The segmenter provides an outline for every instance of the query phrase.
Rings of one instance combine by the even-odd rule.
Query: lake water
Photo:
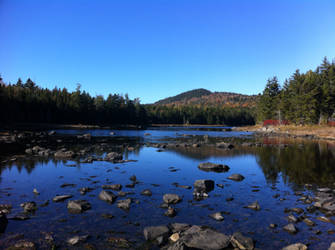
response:
[[[310,205],[299,201],[301,194],[314,196],[315,190],[320,187],[334,188],[335,178],[335,145],[328,143],[319,143],[301,140],[290,140],[274,138],[254,138],[252,133],[240,132],[226,132],[219,128],[212,130],[197,128],[167,128],[163,129],[150,129],[145,131],[125,130],[113,130],[115,141],[110,145],[72,145],[68,147],[76,151],[89,147],[87,154],[99,158],[111,151],[122,152],[124,159],[135,160],[123,163],[113,163],[105,161],[95,161],[91,163],[80,163],[80,159],[74,161],[68,160],[57,160],[51,157],[46,158],[26,156],[18,156],[0,168],[0,204],[11,204],[13,207],[8,217],[22,212],[21,202],[34,201],[39,205],[37,211],[26,221],[9,220],[5,233],[0,235],[0,248],[6,244],[8,238],[18,234],[24,234],[24,238],[32,241],[42,248],[48,248],[48,244],[43,241],[43,233],[47,232],[52,234],[56,243],[61,249],[67,247],[66,239],[76,235],[90,235],[86,242],[100,249],[113,246],[107,240],[111,238],[124,238],[132,243],[132,248],[146,248],[142,230],[147,226],[165,225],[175,222],[188,223],[194,225],[206,225],[228,235],[238,231],[255,240],[256,246],[261,249],[280,249],[286,245],[298,242],[309,244],[309,249],[328,249],[334,238],[335,224],[320,221],[315,218],[323,214],[317,210],[311,213],[306,211],[306,207]],[[109,204],[97,198],[104,184],[123,184],[123,192],[131,192],[125,197],[118,197],[118,199],[132,198],[132,203],[128,212],[117,207],[116,203]],[[317,224],[311,227],[302,222],[296,223],[299,232],[294,235],[288,233],[281,228],[288,224],[286,208],[303,207],[306,216]],[[193,186],[194,181],[199,179],[211,179],[217,184],[223,184],[223,189],[216,186],[206,199],[198,201],[193,198],[193,189],[179,188],[176,184]],[[72,194],[71,200],[85,199],[91,204],[92,208],[80,214],[70,214],[66,208],[68,200],[56,203],[51,201],[53,197],[62,194]],[[177,209],[177,215],[172,218],[164,216],[165,209],[160,208],[165,193],[174,193],[183,197],[183,201],[173,206]],[[223,173],[205,172],[197,168],[201,162],[211,162],[229,165],[230,171]],[[82,134],[89,133],[93,136],[109,136],[111,130],[58,130],[57,134]],[[216,147],[215,142],[230,141],[236,144],[235,149],[229,150]],[[241,173],[245,178],[242,182],[236,182],[226,178],[234,173]],[[219,222],[210,218],[208,214],[223,211],[224,220]],[[244,207],[257,200],[262,210],[254,211]],[[139,182],[134,188],[124,187],[132,182],[128,179],[135,174]],[[82,196],[77,189],[90,186],[94,190]],[[149,189],[153,192],[151,198],[140,194],[143,189]],[[167,148],[158,150],[156,142],[171,144]],[[246,146],[242,142],[262,142],[256,146]],[[105,219],[102,214],[113,214],[113,219]],[[268,228],[271,223],[279,225],[274,229]],[[61,187],[62,184],[74,184],[73,186]],[[48,199],[49,205],[40,207]],[[38,189],[39,195],[33,193],[34,188]],[[196,141],[201,147],[192,146]],[[82,249],[84,243],[75,246]],[[182,144],[190,141],[190,145]]]

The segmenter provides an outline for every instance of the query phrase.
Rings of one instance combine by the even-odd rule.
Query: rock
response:
[[[137,177],[134,175],[133,175],[129,178],[132,182],[136,182],[137,181]]]
[[[33,190],[33,192],[35,195],[39,195],[40,194],[35,187]]]
[[[8,220],[6,216],[6,214],[4,214],[0,213],[0,234],[5,232],[8,222]]]
[[[168,204],[175,204],[181,201],[182,199],[179,195],[175,194],[165,194],[163,197],[163,201]]]
[[[84,195],[88,192],[90,192],[95,189],[87,187],[83,187],[79,189],[81,195]]]
[[[191,248],[201,249],[212,250],[216,250],[223,249],[227,248],[230,243],[230,238],[227,236],[214,230],[209,228],[196,226],[192,226],[192,227],[186,230],[180,240],[181,241],[188,247]]]
[[[315,219],[317,219],[323,222],[331,223],[332,221],[332,220],[324,216],[320,216]]]
[[[29,213],[33,212],[37,210],[37,207],[36,202],[32,201],[33,202],[25,202],[20,205],[23,209],[25,213]]]
[[[315,226],[315,223],[311,220],[307,218],[304,218],[303,221],[306,225],[311,226]]]
[[[180,239],[179,233],[175,233],[173,234],[168,238],[173,242],[175,242],[179,240],[179,237]]]
[[[51,136],[56,134],[56,131],[53,130],[49,132],[48,135]]]
[[[160,237],[167,238],[170,232],[169,228],[166,226],[152,226],[150,227],[145,227],[143,232],[144,234],[144,236],[147,241],[151,241],[155,240]]]
[[[86,235],[84,236],[75,236],[68,239],[67,242],[68,244],[73,246],[74,245],[79,244],[77,243],[82,242],[87,241],[85,240],[89,237]]]
[[[219,143],[218,143],[215,145],[219,148],[226,149],[233,149],[234,147],[235,146],[229,143],[221,142]]]
[[[217,164],[208,162],[204,163],[200,163],[198,166],[198,168],[204,171],[222,172],[226,172],[229,171],[230,168],[226,165],[221,164]]]
[[[308,249],[307,246],[301,243],[294,243],[296,244],[292,244],[281,249],[284,250],[306,250]]]
[[[298,219],[293,215],[289,215],[287,218],[289,222],[296,223],[298,222]]]
[[[228,179],[236,181],[241,181],[245,179],[245,177],[240,174],[233,174],[229,176]]]
[[[72,200],[68,202],[67,207],[67,208],[70,213],[75,213],[75,214],[84,212],[85,211],[91,209],[91,204],[85,200]]]
[[[26,154],[33,154],[33,150],[31,148],[27,148],[25,151]]]
[[[130,209],[130,205],[132,201],[129,197],[128,199],[120,200],[117,201],[117,207],[118,207],[125,210],[129,210]]]
[[[208,216],[218,221],[223,221],[224,219],[224,217],[223,217],[221,212],[218,212],[211,214]]]
[[[257,201],[253,202],[253,203],[248,205],[248,206],[245,207],[251,209],[258,211],[259,209],[260,211],[260,206],[258,202],[259,201]]]
[[[20,241],[16,242],[12,248],[8,248],[10,249],[25,250],[35,250],[36,248],[35,244],[33,242],[25,240],[18,240]]]
[[[194,183],[194,192],[202,193],[203,192],[209,192],[213,190],[215,184],[213,180],[208,180],[204,179],[202,180],[196,180]]]
[[[317,190],[318,192],[331,193],[333,192],[332,189],[328,188],[318,188]]]
[[[91,134],[87,133],[88,134],[83,134],[82,137],[87,140],[91,140]]]
[[[297,208],[292,208],[289,210],[298,214],[300,214],[304,212],[305,211],[301,208],[295,207]]]
[[[122,185],[120,184],[114,184],[110,185],[103,185],[102,188],[105,189],[111,189],[116,191],[120,191],[122,189]]]
[[[243,250],[253,250],[254,248],[254,243],[252,239],[253,238],[243,236],[240,232],[237,232],[233,234],[231,238],[231,242],[234,247]]]
[[[20,214],[17,214],[11,217],[8,217],[9,220],[21,220],[21,221],[30,219],[30,218],[27,214],[23,213],[18,213]]]
[[[55,159],[56,158],[60,158],[69,159],[76,157],[76,154],[72,151],[67,151],[63,149],[58,151],[57,150],[54,154]]]
[[[294,225],[294,224],[291,223],[283,227],[284,230],[292,234],[293,234],[297,233],[297,229],[296,228]]]
[[[104,191],[101,191],[98,197],[102,200],[110,203],[113,203],[117,197],[113,192],[109,191],[108,191],[102,190]]]
[[[279,225],[275,224],[272,223],[268,226],[273,229],[277,227]]]
[[[176,216],[177,212],[176,211],[173,207],[168,207],[167,211],[164,213],[165,216],[172,217]]]
[[[75,184],[68,183],[64,183],[59,187],[63,188],[68,187],[74,187],[77,185]]]
[[[105,213],[101,215],[102,217],[106,219],[111,219],[115,217],[111,214],[109,213],[105,214],[107,213]]]
[[[53,199],[53,202],[60,202],[73,197],[73,195],[57,195],[59,196],[55,196]]]
[[[170,226],[171,229],[173,233],[179,232],[178,233],[186,231],[187,229],[191,227],[191,225],[190,224],[182,223],[172,223]]]
[[[141,193],[141,195],[149,196],[153,195],[152,194],[151,190],[147,189],[143,190]]]
[[[327,249],[330,250],[335,250],[335,242],[332,242],[329,248]],[[307,248],[306,247],[306,249],[307,249]]]
[[[122,154],[120,154],[115,152],[111,152],[109,153],[108,153],[104,159],[105,161],[109,161],[113,162],[122,160],[123,158]]]

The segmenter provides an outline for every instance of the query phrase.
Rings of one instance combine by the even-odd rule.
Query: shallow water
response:
[[[87,241],[102,249],[106,247],[108,237],[122,237],[132,242],[134,247],[139,247],[144,243],[143,227],[178,222],[210,226],[228,235],[238,231],[254,239],[258,248],[265,249],[279,249],[289,244],[300,242],[309,244],[309,249],[327,249],[335,237],[326,231],[335,229],[335,225],[315,220],[321,213],[317,211],[311,214],[306,212],[307,216],[318,225],[310,227],[302,222],[295,224],[299,231],[296,235],[291,235],[282,229],[288,222],[284,208],[300,207],[305,209],[307,205],[299,201],[295,192],[300,191],[306,194],[312,194],[317,187],[333,187],[335,180],[335,150],[331,144],[300,141],[291,141],[284,147],[276,145],[278,141],[266,140],[262,147],[245,147],[239,146],[232,150],[224,150],[205,144],[198,148],[190,147],[170,147],[160,152],[151,145],[135,145],[134,150],[129,151],[126,147],[118,148],[123,154],[124,158],[137,161],[117,164],[103,161],[96,161],[92,164],[67,161],[57,161],[53,159],[29,158],[23,160],[17,159],[1,168],[0,187],[0,204],[13,204],[12,214],[22,213],[21,202],[34,201],[39,205],[50,199],[49,206],[39,207],[29,220],[23,221],[10,220],[5,233],[0,236],[0,240],[17,233],[23,233],[25,238],[38,243],[42,237],[41,232],[51,232],[60,248],[66,246],[65,240],[74,235],[91,235]],[[97,198],[103,184],[119,183],[123,185],[122,191],[135,193],[117,199],[133,198],[133,202],[129,211],[120,210],[115,203],[111,205]],[[217,184],[223,184],[224,188],[215,187],[207,199],[200,201],[193,200],[192,190],[176,187],[173,183],[192,186],[196,179],[212,179]],[[70,194],[75,195],[69,200],[86,199],[93,207],[81,214],[69,214],[66,207],[67,201],[55,203],[51,199],[58,194]],[[159,208],[164,193],[176,193],[183,197],[183,201],[174,206],[179,213],[173,218],[164,216],[165,209]],[[207,161],[229,165],[230,169],[227,173],[204,172],[198,169],[198,164]],[[217,222],[207,215],[219,211],[224,212],[225,221]],[[242,182],[235,182],[226,178],[233,173],[239,173],[246,177]],[[132,182],[128,178],[134,174],[140,182],[133,189],[124,186]],[[261,207],[260,211],[251,210],[243,207],[257,200]],[[164,140],[167,133],[176,134],[182,131],[160,131],[159,139]],[[83,195],[77,190],[82,187],[93,187],[93,191]],[[143,189],[150,189],[154,195],[150,197],[139,195]],[[101,216],[104,212],[114,214],[114,219],[106,219]],[[279,224],[276,229],[269,229],[269,223]],[[75,187],[59,187],[65,183],[75,184]],[[93,150],[89,154],[102,155],[101,151],[97,152]],[[34,187],[39,191],[40,195],[33,195]],[[91,134],[109,133],[101,130]],[[155,136],[156,130],[150,130],[151,136]],[[306,183],[311,184],[309,189],[305,188]],[[234,197],[233,201],[225,201],[230,197]],[[321,234],[316,235],[316,230],[320,230]],[[232,133],[216,131],[212,133]],[[150,132],[140,131],[145,139],[144,133]],[[193,134],[199,131],[187,131]],[[170,172],[172,166],[176,171]],[[82,145],[72,145],[76,148]],[[123,133],[135,133],[127,131]]]

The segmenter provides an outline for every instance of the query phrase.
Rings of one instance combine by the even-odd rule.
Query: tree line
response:
[[[298,70],[295,71],[290,78],[285,80],[285,81],[282,87],[276,77],[269,79],[262,94],[259,99],[257,107],[257,121],[271,120],[288,121],[295,124],[325,124],[330,120],[335,118],[335,63],[334,61],[330,63],[325,57],[320,66],[317,67],[315,71],[310,70],[305,73],[302,73]]]
[[[138,98],[131,100],[127,95],[109,94],[106,99],[100,95],[93,97],[88,93],[82,90],[79,83],[75,91],[71,92],[66,89],[55,88],[51,90],[39,87],[29,78],[24,82],[19,78],[16,84],[3,84],[1,76],[0,79],[0,123],[42,123],[75,124],[79,123],[86,124],[115,125],[137,125],[160,124],[215,124],[238,125],[254,124],[255,121],[253,109],[244,107],[230,107],[198,105],[157,105],[159,104],[145,105],[141,104]]]

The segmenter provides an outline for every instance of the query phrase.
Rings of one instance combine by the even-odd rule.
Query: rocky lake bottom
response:
[[[140,131],[59,131],[15,133],[2,137],[0,176],[0,249],[207,249],[281,249],[292,244],[302,243],[291,249],[328,249],[334,240],[335,230],[335,143],[281,137],[259,136],[251,133],[223,131],[217,128],[211,132],[205,129],[180,131],[170,128],[162,132],[158,130]]]

